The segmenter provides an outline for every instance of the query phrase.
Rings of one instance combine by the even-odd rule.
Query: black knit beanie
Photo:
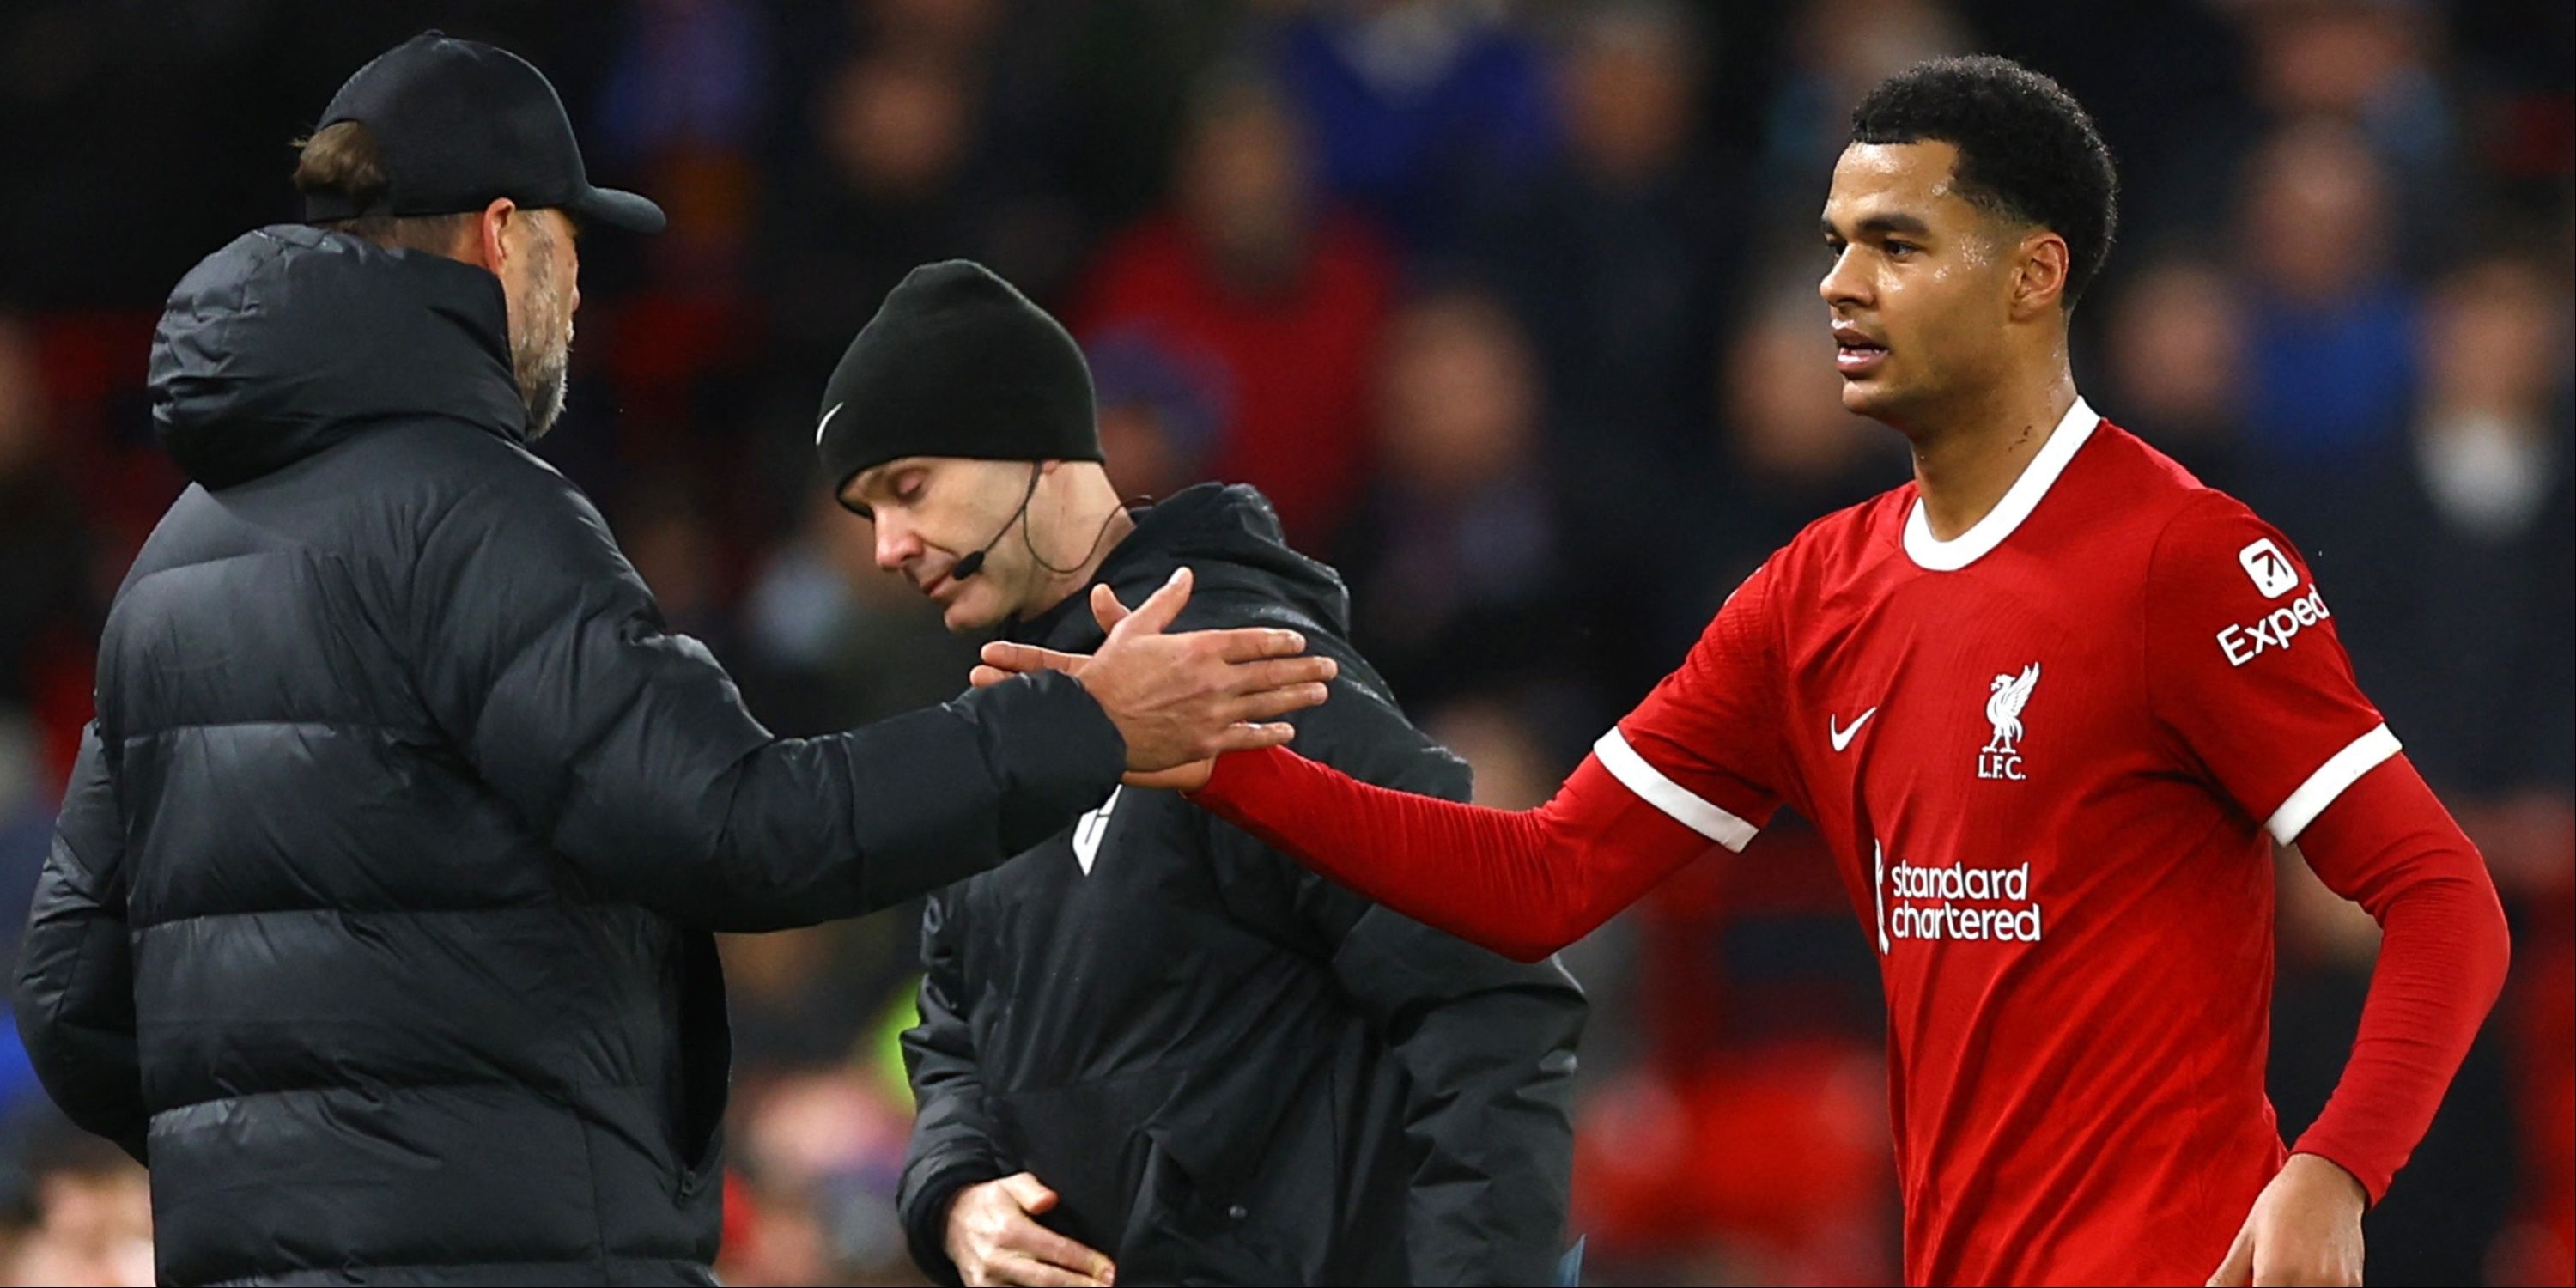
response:
[[[1079,347],[1059,323],[1000,277],[973,261],[954,260],[917,267],[894,289],[852,343],[827,383],[817,430],[817,449],[837,496],[859,472],[910,455],[1006,460],[1102,460],[1090,372]]]

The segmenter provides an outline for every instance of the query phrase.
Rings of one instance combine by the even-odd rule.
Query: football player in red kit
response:
[[[2112,242],[2117,180],[2091,119],[2056,83],[2006,60],[1981,57],[1929,62],[1887,81],[1859,106],[1822,215],[1828,305],[1846,407],[1895,427],[1913,446],[1913,482],[1812,524],[1736,589],[1679,668],[1607,734],[1550,803],[1526,813],[1483,809],[1369,788],[1284,750],[1234,754],[1185,774],[1200,803],[1378,901],[1475,942],[1533,960],[1572,941],[1711,848],[1739,851],[1783,803],[1812,820],[1829,845],[1882,970],[1909,1282],[2360,1283],[2363,1215],[2419,1140],[2504,978],[2507,930],[2483,862],[2355,684],[2326,599],[2289,539],[2087,405],[2070,374],[2067,314]],[[2289,1149],[2263,1089],[2273,957],[2272,843],[2296,846],[2329,887],[2369,909],[2385,932],[2356,1047],[2327,1109]],[[1080,660],[996,644],[978,678]]]

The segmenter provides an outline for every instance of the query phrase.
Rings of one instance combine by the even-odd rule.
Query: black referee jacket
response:
[[[937,894],[926,909],[921,1024],[903,1039],[920,1108],[899,1202],[917,1260],[936,1277],[956,1281],[943,1249],[948,1202],[960,1187],[1027,1169],[1062,1196],[1045,1223],[1113,1257],[1121,1284],[1553,1283],[1569,1192],[1571,1080],[1587,1003],[1560,964],[1519,965],[1373,905],[1309,872],[1172,793],[1121,789],[1100,809],[1013,861]],[[1337,574],[1287,548],[1267,502],[1250,488],[1201,485],[1147,509],[1098,574],[1133,605],[1185,563],[1197,578],[1181,627],[1270,625],[1294,628],[1342,665],[1329,702],[1296,716],[1298,751],[1378,784],[1460,800],[1468,794],[1468,769],[1412,727],[1347,640],[1347,599]],[[1083,593],[1009,635],[1082,653],[1102,642]]]

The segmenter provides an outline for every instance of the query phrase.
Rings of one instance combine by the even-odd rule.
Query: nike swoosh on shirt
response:
[[[837,404],[823,415],[818,424],[815,439],[817,447],[821,444],[824,433],[830,421],[846,404]]]
[[[1838,718],[1829,714],[1829,736],[1834,750],[1839,753],[1848,747],[1864,724],[1873,717],[1879,708],[1874,706],[1860,715],[1849,728],[1838,728]]]

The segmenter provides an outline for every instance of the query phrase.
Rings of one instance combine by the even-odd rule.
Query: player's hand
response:
[[[1089,658],[1022,644],[997,642],[986,645],[971,679],[980,688],[1021,673],[1053,669],[1073,675],[1102,707],[1127,742],[1129,771],[1149,775],[1203,761],[1228,751],[1283,745],[1293,737],[1293,729],[1275,718],[1323,702],[1338,666],[1331,658],[1301,657],[1305,640],[1298,632],[1264,627],[1165,634],[1187,601],[1192,575],[1185,568],[1131,613],[1106,586],[1095,587],[1091,606],[1108,630],[1102,648]]]
[[[1030,1173],[1023,1173],[963,1188],[954,1196],[948,1213],[945,1249],[966,1285],[1018,1285],[1079,1286],[1110,1285],[1114,1280],[1114,1266],[1106,1255],[1045,1228],[1032,1218],[1055,1207],[1059,1197]]]
[[[2364,1249],[2361,1221],[2367,1197],[2359,1181],[2339,1166],[2315,1154],[2294,1154],[2259,1196],[2223,1262],[2207,1281],[2209,1285],[2361,1285]]]

